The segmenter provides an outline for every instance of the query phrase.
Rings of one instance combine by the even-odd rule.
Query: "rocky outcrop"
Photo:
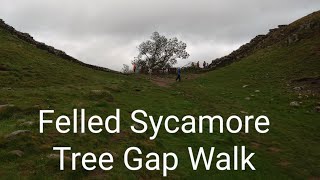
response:
[[[269,47],[278,43],[282,46],[288,46],[294,43],[298,42],[302,39],[314,37],[315,33],[320,33],[320,11],[311,14],[289,25],[280,25],[276,28],[268,30],[270,31],[265,35],[259,35],[254,38],[248,43],[242,46],[238,49],[234,51],[230,54],[226,56],[212,60],[212,63],[208,66],[211,70],[223,67],[241,59],[250,55],[257,50]]]
[[[18,38],[33,45],[38,48],[46,51],[59,57],[64,59],[81,65],[89,68],[102,71],[119,73],[119,72],[106,68],[93,65],[82,62],[68,55],[64,52],[60,50],[54,48],[54,47],[47,45],[44,43],[36,41],[32,36],[27,33],[20,32],[16,30],[11,26],[7,24],[1,19],[0,20],[0,28],[1,28],[7,31]]]

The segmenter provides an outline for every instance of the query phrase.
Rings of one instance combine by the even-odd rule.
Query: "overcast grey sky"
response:
[[[281,24],[287,24],[301,17],[320,9],[320,0],[218,0],[90,0],[0,0],[0,17],[18,30],[29,33],[37,40],[53,46],[84,62],[117,70],[121,69],[124,64],[130,64],[131,60],[138,54],[136,47],[143,41],[149,38],[152,32],[157,31],[169,37],[176,36],[187,43],[190,56],[187,60],[181,60],[178,65],[182,65],[192,61],[210,61],[218,57],[226,55],[259,34],[266,34],[269,29]]]

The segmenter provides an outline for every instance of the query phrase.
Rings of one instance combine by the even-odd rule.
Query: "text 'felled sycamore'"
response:
[[[174,115],[153,117],[143,110],[136,110],[131,113],[131,119],[135,125],[130,126],[130,128],[133,132],[138,134],[145,133],[149,128],[154,134],[148,138],[153,141],[157,136],[160,129],[164,129],[168,134],[174,134],[180,131],[187,134],[204,133],[212,133],[216,132],[221,133],[231,133],[235,134],[240,132],[249,133],[251,125],[255,125],[253,131],[260,133],[266,133],[269,131],[268,126],[271,125],[267,116],[261,115],[255,118],[253,115],[247,115],[243,118],[236,115],[233,115],[225,119],[219,115],[212,116],[206,115],[196,117],[189,115],[185,115],[184,117],[180,118]],[[121,116],[120,109],[116,109],[115,115],[110,115],[102,117],[98,115],[93,115],[89,117],[86,116],[85,109],[81,109],[79,116],[78,114],[78,110],[74,108],[72,118],[65,115],[61,115],[56,118],[55,121],[46,117],[55,113],[54,110],[40,110],[40,133],[44,133],[44,127],[49,124],[55,124],[56,130],[60,133],[64,134],[69,133],[86,133],[88,132],[96,134],[105,131],[111,134],[116,133],[120,133],[121,121]],[[214,122],[216,126],[218,130],[214,132]],[[204,125],[209,125],[209,128],[204,128]]]

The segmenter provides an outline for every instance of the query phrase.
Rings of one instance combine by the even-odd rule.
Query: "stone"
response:
[[[261,91],[259,90],[255,90],[256,93],[259,93]]]
[[[10,138],[14,137],[18,135],[30,133],[32,132],[28,130],[18,130],[16,131],[15,131],[7,135],[6,138]]]
[[[5,105],[0,105],[0,111],[7,108],[11,107],[15,107],[14,106],[13,104],[3,104]]]
[[[245,100],[251,100],[251,98],[250,97],[246,97]]]
[[[304,89],[301,87],[294,87],[293,90],[298,91],[300,91]]]
[[[143,129],[143,127],[137,124],[133,124],[132,127],[133,125],[135,129]]]
[[[298,36],[298,34],[291,34],[293,35],[289,36],[287,41],[288,45],[289,45],[300,40]]]
[[[316,106],[315,109],[317,112],[320,112],[320,106]]]
[[[14,155],[20,157],[22,157],[24,154],[24,152],[20,150],[12,150],[14,151],[10,151],[9,154]]]
[[[243,85],[242,88],[245,88],[249,86],[250,85]]]
[[[290,106],[295,107],[299,107],[300,106],[299,102],[295,101],[291,101],[293,102],[290,102]]]
[[[28,127],[33,125],[35,123],[31,121],[27,121],[22,123],[18,126],[23,126]]]

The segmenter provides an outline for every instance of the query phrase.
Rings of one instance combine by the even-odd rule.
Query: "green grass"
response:
[[[0,178],[41,178],[46,177],[50,179],[65,178],[98,178],[137,179],[162,178],[161,171],[129,171],[124,167],[122,154],[129,146],[138,146],[146,153],[153,151],[161,153],[172,151],[178,153],[179,165],[177,170],[169,173],[169,178],[211,178],[232,179],[239,178],[262,179],[301,179],[320,177],[320,149],[319,142],[320,114],[313,109],[319,100],[319,94],[303,94],[302,100],[292,89],[295,85],[292,80],[308,77],[320,77],[320,54],[316,50],[320,45],[319,38],[307,39],[287,47],[277,45],[261,50],[246,58],[227,67],[207,73],[194,80],[183,81],[168,88],[160,87],[150,82],[143,76],[128,76],[92,70],[56,57],[44,51],[35,48],[0,29],[0,69],[5,69],[0,72],[0,104],[12,104],[16,106],[0,110]],[[208,114],[213,115],[219,114],[225,117],[235,114],[245,116],[239,111],[245,111],[256,116],[263,114],[267,115],[271,121],[270,132],[262,135],[255,133],[245,134],[184,134],[180,132],[174,135],[166,133],[162,129],[156,140],[152,141],[148,139],[152,132],[148,130],[147,134],[134,134],[128,128],[134,123],[130,119],[130,113],[136,109],[142,109],[154,116],[173,114],[179,116],[190,114],[195,116]],[[38,114],[40,109],[54,109],[58,115],[63,114],[71,115],[73,108],[85,108],[88,115],[107,115],[115,112],[116,107],[121,109],[121,133],[117,135],[102,133],[97,135],[89,134],[58,134],[53,126],[46,127],[45,134],[40,134],[38,127]],[[257,171],[228,171],[224,172],[215,170],[207,171],[203,169],[192,171],[187,149],[188,146],[209,148],[214,145],[220,151],[230,152],[235,145],[246,145],[250,152],[256,152],[253,161]],[[114,169],[107,172],[98,171],[88,172],[81,170],[74,172],[70,170],[58,171],[58,161],[48,159],[46,155],[53,153],[52,146],[72,146],[74,152],[92,152],[99,154],[109,150],[120,155],[115,160]],[[9,141],[4,136],[18,129],[31,130],[31,134],[23,135]],[[24,156],[19,158],[8,153],[17,149],[24,151]],[[302,105],[296,109],[288,105],[292,101],[301,101]],[[32,126],[21,126],[23,120],[35,122]],[[96,93],[92,90],[98,90],[102,93]],[[249,85],[245,89],[242,85]]]

